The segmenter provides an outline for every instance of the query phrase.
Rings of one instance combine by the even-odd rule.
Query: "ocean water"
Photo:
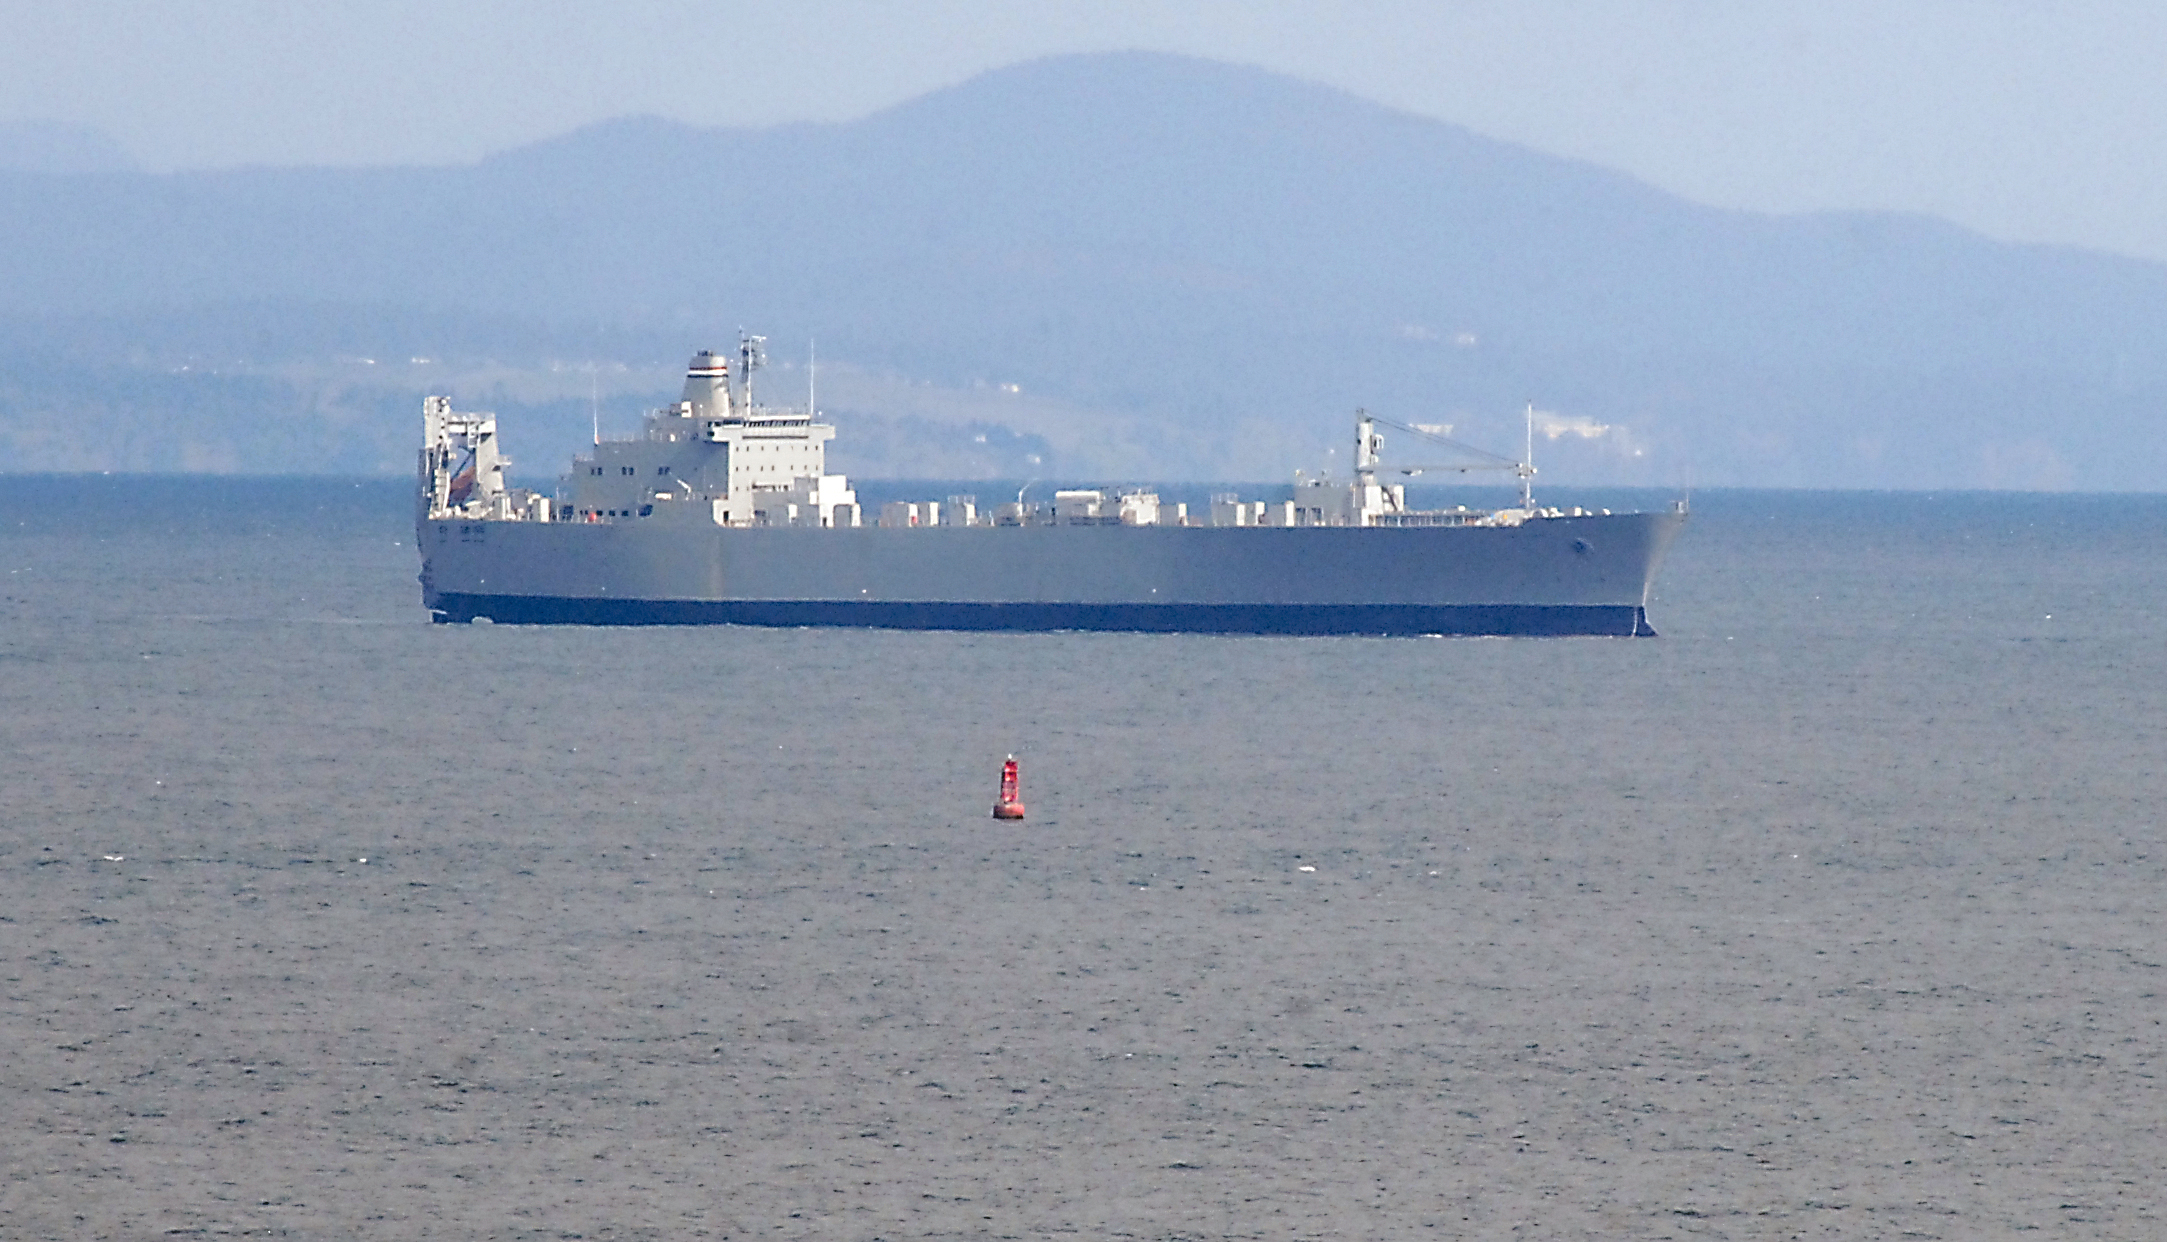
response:
[[[13,1237],[1669,1238],[2167,1236],[2162,1190],[2167,778],[2167,497],[1705,493],[1657,586],[1654,640],[1417,640],[431,626],[420,609],[402,484],[96,478],[0,479],[0,1233]],[[1021,759],[1026,822],[988,818],[1001,758]]]

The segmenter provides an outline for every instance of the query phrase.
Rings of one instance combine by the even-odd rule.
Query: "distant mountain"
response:
[[[138,167],[133,159],[117,141],[101,130],[57,121],[33,119],[0,122],[0,170],[45,174],[71,174],[133,171]]]
[[[0,175],[0,467],[45,463],[77,384],[109,393],[89,425],[126,430],[125,378],[263,387],[229,393],[224,462],[268,469],[248,448],[314,426],[323,384],[347,384],[348,413],[323,428],[403,466],[419,376],[367,385],[323,369],[348,356],[483,360],[540,374],[552,358],[627,363],[664,391],[679,357],[745,327],[769,334],[777,358],[800,357],[808,340],[860,378],[839,416],[874,429],[939,429],[941,405],[890,408],[905,389],[1026,394],[1013,422],[982,400],[950,423],[1034,439],[1074,475],[1257,477],[1324,463],[1356,404],[1510,448],[1529,397],[1546,413],[1537,464],[1570,481],[1862,487],[1963,486],[2158,488],[2165,477],[2167,266],[2072,250],[1996,243],[1927,218],[1853,213],[1779,217],[1699,207],[1607,170],[1531,152],[1294,79],[1206,61],[1127,53],[1057,58],[1004,69],[854,123],[711,131],[643,118],[614,121],[458,168]],[[561,440],[583,388],[531,396]],[[179,379],[185,360],[215,360],[223,378]],[[536,464],[571,445],[529,441],[514,446]],[[221,423],[193,415],[188,434],[216,447]],[[912,473],[906,442],[881,467]],[[354,461],[330,445],[305,461]]]

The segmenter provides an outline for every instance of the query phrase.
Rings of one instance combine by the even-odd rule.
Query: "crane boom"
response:
[[[1398,466],[1389,468],[1409,477],[1432,472],[1453,472],[1463,474],[1479,471],[1511,471],[1520,479],[1522,510],[1532,510],[1531,481],[1536,470],[1532,463],[1532,405],[1531,401],[1526,408],[1527,430],[1525,459],[1516,461],[1432,431],[1357,411],[1358,425],[1357,466],[1358,478],[1372,478],[1381,463],[1382,437],[1375,433],[1373,425],[1381,425],[1433,443],[1443,445],[1474,459],[1457,463]]]

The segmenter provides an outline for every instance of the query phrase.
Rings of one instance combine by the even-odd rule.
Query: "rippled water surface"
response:
[[[0,479],[0,1233],[24,1237],[1898,1237],[2161,1237],[2162,1092],[2167,499],[1707,494],[1658,585],[1655,640],[1404,640],[429,626],[419,607],[404,488],[378,483]],[[1026,823],[987,818],[1002,755],[1022,759]]]

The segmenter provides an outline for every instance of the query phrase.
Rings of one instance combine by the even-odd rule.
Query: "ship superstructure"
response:
[[[432,397],[426,403],[424,463],[430,517],[473,520],[565,522],[594,524],[640,521],[699,526],[854,526],[859,524],[856,498],[845,477],[825,473],[825,447],[835,428],[817,421],[812,409],[762,406],[753,400],[753,376],[764,362],[761,337],[743,338],[734,368],[728,356],[705,351],[693,356],[679,402],[647,413],[636,437],[595,441],[590,453],[575,459],[552,498],[505,487],[493,415],[453,413],[446,398]]]
[[[1531,493],[1532,466],[1460,445],[1432,429],[1394,423],[1357,411],[1353,480],[1298,476],[1291,499],[1265,501],[1220,494],[1194,512],[1147,489],[1071,489],[980,509],[974,496],[888,504],[868,522],[846,477],[825,473],[825,447],[835,433],[812,406],[775,409],[753,400],[762,342],[745,336],[733,360],[708,351],[693,356],[680,401],[647,414],[638,437],[595,441],[550,496],[507,486],[494,415],[455,412],[443,397],[426,400],[417,521],[425,602],[440,621],[821,624],[973,629],[1112,629],[1211,632],[1649,634],[1644,610],[1656,565],[1684,522],[1684,511],[1621,514],[1537,507]],[[1405,483],[1384,481],[1381,425],[1459,452],[1453,465],[1398,467],[1403,476],[1442,470],[1510,469],[1521,481],[1520,504],[1502,509],[1409,509]]]

